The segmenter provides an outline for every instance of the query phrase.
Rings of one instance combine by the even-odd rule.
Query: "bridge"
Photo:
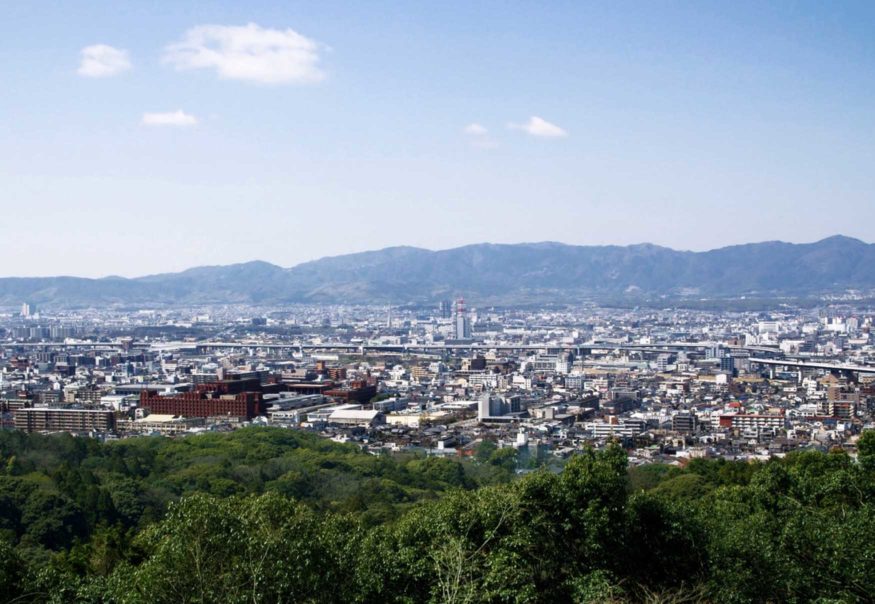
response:
[[[519,343],[488,343],[476,342],[383,344],[362,342],[282,343],[264,343],[256,341],[225,342],[217,341],[199,341],[201,342],[157,343],[152,346],[151,350],[177,350],[192,349],[200,351],[249,348],[269,350],[321,351],[326,352],[355,352],[433,353],[488,351],[505,351],[514,352],[546,350],[563,351],[572,351],[579,355],[591,355],[595,351],[627,351],[659,354],[687,350],[703,350],[719,346],[732,350],[743,350],[765,354],[780,354],[780,349],[767,347],[724,346],[713,342],[676,342],[645,344],[615,343],[609,342],[590,342],[574,344],[552,343],[525,344]]]
[[[7,342],[0,341],[0,348],[5,348],[9,347],[13,348],[36,349],[79,349],[79,348],[92,350],[97,349],[117,349],[130,344],[130,342],[111,341],[105,342],[86,341],[66,342],[23,342],[19,341]]]
[[[148,343],[127,341],[102,342],[86,341],[64,342],[0,342],[0,347],[40,349],[66,349],[117,350],[126,347],[130,350],[147,348],[154,352],[167,352],[188,350],[202,353],[211,350],[255,349],[268,350],[313,351],[362,353],[366,351],[402,353],[439,353],[472,351],[533,351],[544,350],[573,351],[579,354],[591,354],[595,351],[630,351],[656,354],[686,350],[704,350],[709,348],[720,347],[735,351],[775,355],[771,358],[750,356],[749,362],[773,368],[784,368],[792,370],[813,369],[846,373],[875,374],[875,365],[864,365],[810,361],[774,357],[783,356],[777,347],[728,345],[715,342],[672,342],[645,344],[606,342],[589,342],[577,344],[544,343],[534,344],[508,343],[458,342],[450,343],[386,344],[346,342],[303,343],[299,342],[271,343],[256,341],[205,341],[191,342],[185,341]]]
[[[750,346],[728,346],[714,342],[673,342],[644,344],[605,342],[590,342],[575,344],[549,343],[528,344],[516,343],[488,343],[476,342],[384,344],[361,342],[338,342],[304,343],[299,342],[271,343],[254,340],[245,341],[195,341],[157,342],[153,343],[122,341],[92,342],[87,341],[65,342],[0,342],[0,346],[41,350],[56,349],[67,350],[74,349],[111,350],[126,347],[130,350],[147,348],[154,352],[191,350],[201,352],[209,350],[251,348],[265,350],[281,350],[337,352],[359,352],[440,353],[462,351],[518,351],[559,350],[574,351],[578,354],[590,354],[594,351],[634,351],[654,354],[690,350],[702,350],[719,346],[731,350],[743,350],[765,354],[781,354],[778,348]]]
[[[875,366],[837,363],[829,363],[809,361],[803,361],[784,359],[769,359],[750,357],[749,362],[771,367],[783,367],[789,369],[817,369],[847,373],[871,373],[875,374]]]

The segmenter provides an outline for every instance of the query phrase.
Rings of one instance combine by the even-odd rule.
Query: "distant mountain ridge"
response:
[[[98,279],[67,277],[25,278],[0,278],[0,305],[17,305],[24,301],[45,305],[172,304],[243,303],[266,304],[319,302],[332,303],[389,303],[430,302],[460,295],[482,302],[505,303],[548,301],[567,302],[589,297],[634,295],[713,296],[752,295],[803,295],[857,289],[875,289],[875,246],[850,237],[834,236],[814,243],[796,244],[775,241],[731,246],[703,252],[679,251],[650,244],[623,246],[580,246],[551,242],[511,244],[477,244],[437,251],[411,247],[396,247],[320,259],[285,268],[259,261],[223,266],[203,266],[179,272],[133,278],[109,277]]]

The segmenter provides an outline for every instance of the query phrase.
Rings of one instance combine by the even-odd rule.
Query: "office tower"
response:
[[[456,313],[454,323],[454,335],[456,340],[466,340],[471,338],[471,330],[470,321],[467,315],[465,307],[465,303],[463,298],[459,298],[456,303]]]

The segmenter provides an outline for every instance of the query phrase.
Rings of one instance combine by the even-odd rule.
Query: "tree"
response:
[[[478,462],[483,463],[488,462],[491,456],[498,448],[494,442],[487,440],[483,440],[477,445],[474,457]]]
[[[0,601],[5,602],[10,602],[21,595],[21,591],[25,570],[25,565],[11,544],[4,539],[0,539]]]
[[[69,497],[42,489],[36,489],[27,499],[22,508],[21,523],[25,530],[24,538],[32,543],[42,545],[50,549],[57,549],[69,546],[75,538],[86,534],[86,526],[82,512]]]
[[[861,435],[857,443],[858,455],[858,459],[863,469],[869,472],[875,471],[875,430],[866,430]]]
[[[218,498],[202,494],[191,495],[172,506],[165,520],[144,532],[138,540],[138,546],[146,553],[145,561],[135,570],[131,584],[119,583],[123,591],[118,598],[134,602],[302,602],[333,601],[333,596],[344,593],[335,582],[343,575],[332,567],[340,558],[329,551],[339,543],[326,541],[319,518],[302,505],[274,493],[261,496]],[[130,570],[120,566],[116,573],[128,574]],[[339,538],[334,531],[330,537]]]

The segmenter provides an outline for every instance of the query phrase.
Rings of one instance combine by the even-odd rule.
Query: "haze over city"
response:
[[[402,245],[441,249],[472,243],[556,240],[572,244],[627,244],[647,242],[693,251],[764,240],[814,241],[838,232],[868,241],[875,214],[875,154],[873,5],[869,3],[550,3],[383,3],[163,2],[138,5],[103,2],[69,4],[37,1],[5,4],[0,22],[0,174],[3,216],[15,235],[0,238],[0,253],[16,262],[4,265],[3,275],[133,276],[258,259],[286,266],[324,256]]]

